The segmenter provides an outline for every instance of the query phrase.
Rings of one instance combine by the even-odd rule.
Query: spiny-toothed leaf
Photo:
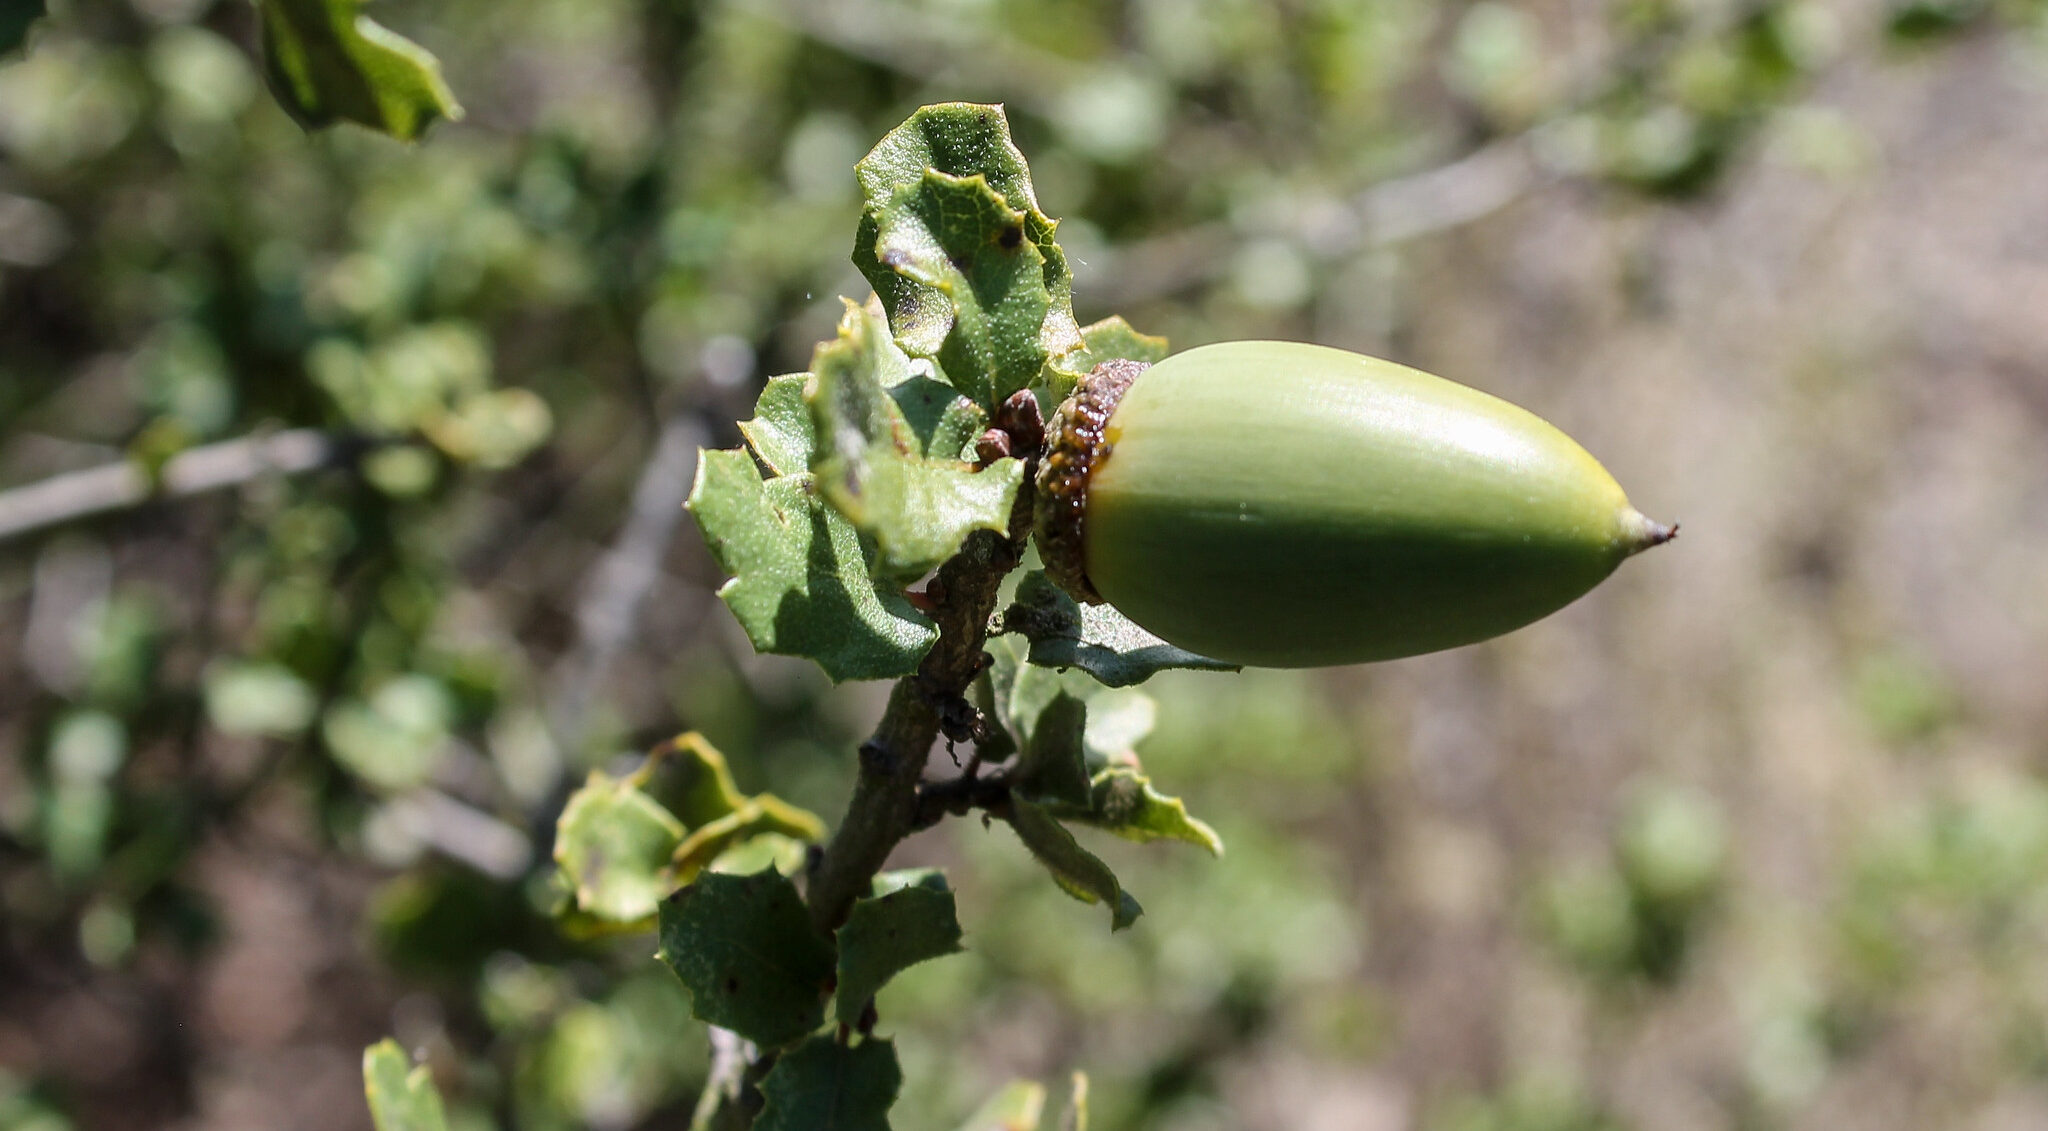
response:
[[[721,856],[741,843],[759,836],[777,836],[808,843],[822,839],[825,830],[822,821],[812,813],[785,802],[771,794],[762,794],[746,800],[733,812],[694,829],[673,851],[672,870],[676,880],[686,882],[692,880]]]
[[[1199,846],[1220,857],[1224,851],[1221,839],[1209,825],[1189,815],[1182,800],[1157,793],[1147,776],[1128,766],[1115,766],[1098,773],[1090,784],[1087,801],[1083,805],[1049,804],[1047,810],[1060,819],[1098,827],[1131,841],[1146,842],[1163,839],[1179,840]]]
[[[1081,328],[1083,348],[1049,360],[1045,371],[1035,389],[1048,413],[1064,401],[1079,380],[1105,361],[1120,359],[1152,364],[1163,360],[1169,351],[1167,338],[1139,333],[1118,314]]]
[[[1025,160],[1012,142],[1002,106],[950,103],[923,107],[883,138],[855,168],[866,204],[852,257],[886,308],[892,329],[910,351],[925,357],[972,356],[972,351],[946,350],[948,338],[960,332],[956,316],[965,313],[977,324],[989,303],[977,297],[971,311],[961,310],[962,293],[943,289],[891,252],[893,234],[899,236],[908,220],[899,212],[902,199],[920,188],[928,170],[955,179],[977,177],[1021,221],[1014,234],[1007,225],[992,232],[999,245],[1015,238],[1020,249],[1029,245],[1038,261],[1039,277],[1028,292],[1043,297],[1043,313],[1035,328],[1019,317],[1003,321],[1003,336],[1031,332],[1039,359],[1062,357],[1080,347],[1081,338],[1071,311],[1071,275],[1054,235],[1058,224],[1040,211]],[[948,380],[990,408],[1018,384],[989,398],[981,392],[993,370],[984,367],[957,374],[947,362]],[[977,245],[970,241],[955,250],[972,251]],[[982,331],[969,327],[970,337]]]
[[[924,288],[913,304],[918,311],[949,310],[951,323],[933,353],[923,352],[928,335],[917,331],[903,337],[906,348],[934,358],[954,387],[989,409],[1037,378],[1048,356],[1039,335],[1052,305],[1043,284],[1043,256],[1025,234],[1025,214],[1013,208],[980,176],[957,177],[929,168],[918,183],[903,187],[876,217],[876,253],[882,266]],[[910,309],[913,303],[901,299],[891,311]]]
[[[441,1099],[426,1065],[414,1067],[396,1041],[388,1038],[364,1050],[363,1073],[368,1104],[377,1131],[446,1131],[447,1125]]]
[[[955,459],[928,459],[921,452],[921,442],[891,391],[912,380],[911,361],[895,344],[886,326],[868,311],[849,302],[837,339],[818,348],[807,394],[820,444],[812,456],[816,480],[833,506],[878,546],[886,575],[914,579],[953,555],[975,529],[1006,530],[1023,469],[1021,460],[1005,459],[981,470]]]
[[[923,453],[935,460],[969,460],[974,456],[973,443],[988,426],[989,414],[948,384],[931,376],[915,373],[888,389]]]
[[[874,580],[868,552],[854,527],[836,510],[814,496],[810,476],[782,476],[764,482],[747,452],[734,450],[701,452],[697,479],[687,505],[721,566],[734,576],[718,591],[759,651],[811,658],[834,680],[894,678],[912,673],[937,636],[936,628],[896,587]]]
[[[569,887],[572,908],[599,923],[637,925],[653,918],[660,903],[676,886],[670,859],[686,835],[683,823],[629,779],[614,779],[593,770],[584,786],[569,797],[557,823],[554,857],[561,880]]]
[[[1089,704],[1062,690],[1037,714],[1011,776],[1013,787],[1022,795],[1041,802],[1061,802],[1083,808],[1088,806],[1091,790],[1084,739]]]
[[[1085,903],[1106,903],[1112,910],[1112,931],[1129,927],[1142,913],[1142,907],[1122,886],[1108,865],[1079,845],[1075,838],[1043,807],[1020,798],[1012,798],[1009,821],[1023,843],[1049,872],[1062,890]]]
[[[836,936],[839,958],[835,1011],[840,1024],[855,1025],[869,1000],[890,978],[915,964],[959,952],[962,932],[957,919],[954,896],[940,877],[935,888],[927,878],[890,892],[858,900]]]
[[[872,447],[885,447],[902,456],[923,454],[897,402],[886,393],[889,388],[912,378],[911,359],[898,347],[879,318],[861,306],[842,299],[844,308],[835,339],[819,344],[813,355],[812,382],[805,392],[820,450],[813,455],[813,464],[824,458],[856,458]]]
[[[817,446],[811,412],[803,397],[810,376],[807,372],[772,377],[767,383],[757,401],[755,417],[738,425],[752,452],[774,475],[783,476],[801,474],[808,470]]]
[[[787,878],[772,870],[746,877],[707,872],[660,905],[658,957],[672,969],[691,992],[693,1015],[766,1047],[783,1045],[818,1027],[824,1019],[824,989],[835,968],[832,942],[816,930],[796,889]]]
[[[1030,641],[1029,662],[1040,666],[1080,668],[1108,687],[1123,687],[1142,682],[1163,669],[1235,671],[1241,667],[1175,647],[1139,627],[1106,604],[1082,606],[1038,571],[1031,571],[1019,584],[1014,602],[1004,614],[1001,626],[1003,632],[1021,633]]]
[[[1047,1091],[1042,1084],[1027,1080],[1013,1080],[985,1103],[959,1127],[959,1131],[1039,1131]]]
[[[317,129],[345,119],[408,141],[417,138],[435,118],[459,120],[464,113],[441,76],[438,60],[423,48],[358,13],[359,0],[260,0],[266,74],[280,103],[305,126]]]
[[[822,468],[819,474],[831,502],[882,550],[884,575],[911,581],[953,557],[974,530],[1006,531],[1011,507],[1022,480],[1023,462],[1005,457],[983,469],[911,458],[869,461],[863,474],[843,466]]]
[[[850,1047],[820,1035],[783,1054],[760,1084],[765,1103],[753,1131],[889,1131],[888,1115],[902,1081],[892,1042],[870,1038]]]

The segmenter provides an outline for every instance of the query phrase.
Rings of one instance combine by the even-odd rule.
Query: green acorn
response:
[[[1445,649],[1502,634],[1546,616],[1590,590],[1628,557],[1676,534],[1635,510],[1611,475],[1573,440],[1535,415],[1489,395],[1404,366],[1327,347],[1268,340],[1201,346],[1151,366],[1118,360],[1096,368],[1055,416],[1038,479],[1035,530],[1048,573],[1079,601],[1110,604],[1136,623],[1179,647],[1246,666],[1299,667],[1381,660]]]

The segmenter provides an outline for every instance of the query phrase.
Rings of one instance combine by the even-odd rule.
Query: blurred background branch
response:
[[[183,452],[167,460],[155,479],[133,460],[58,475],[0,492],[0,542],[54,527],[157,500],[175,500],[240,486],[265,476],[298,474],[340,464],[363,450],[363,443],[309,429],[293,429],[274,434],[224,441]]]

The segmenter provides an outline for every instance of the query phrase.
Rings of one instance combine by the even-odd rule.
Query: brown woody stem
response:
[[[919,785],[930,750],[941,735],[960,742],[974,737],[977,718],[965,692],[989,662],[983,649],[1003,578],[1019,564],[1030,533],[1035,455],[1027,464],[1005,535],[983,530],[971,535],[959,553],[942,565],[929,591],[934,598],[930,612],[941,633],[915,674],[897,681],[875,733],[860,747],[858,775],[845,817],[810,876],[807,897],[814,924],[828,932],[837,930],[902,838],[934,822],[928,810],[920,813]]]

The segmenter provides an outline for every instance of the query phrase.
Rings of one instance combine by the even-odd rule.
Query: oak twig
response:
[[[975,531],[958,554],[942,565],[929,591],[934,597],[931,613],[941,633],[915,674],[897,681],[876,731],[860,748],[859,772],[846,815],[810,876],[807,898],[814,923],[827,932],[836,931],[902,838],[937,821],[920,805],[920,781],[933,744],[962,718],[976,717],[964,695],[988,662],[983,647],[1004,577],[1020,563],[1030,531],[1036,451],[1031,452],[1006,533]]]

